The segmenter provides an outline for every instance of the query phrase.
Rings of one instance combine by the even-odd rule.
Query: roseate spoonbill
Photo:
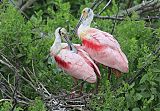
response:
[[[91,58],[97,62],[102,64],[111,68],[114,73],[115,73],[116,77],[119,77],[121,74],[121,72],[126,73],[128,72],[128,61],[126,56],[122,51],[119,44],[115,38],[110,34],[106,32],[104,32],[100,30],[95,28],[91,28],[90,25],[93,19],[94,15],[93,10],[89,8],[84,8],[81,15],[80,19],[74,31],[77,32],[78,36],[81,40],[82,42],[82,46],[84,46],[84,50],[89,54]],[[108,75],[108,76],[110,80],[110,72]]]
[[[50,54],[55,60],[58,66],[68,73],[70,75],[73,77],[75,83],[77,83],[77,80],[80,79],[81,79],[90,83],[95,83],[97,80],[98,77],[99,79],[101,75],[99,70],[95,63],[93,61],[85,51],[79,47],[78,46],[75,48],[70,41],[67,36],[67,32],[66,29],[58,27],[55,31],[55,37],[56,37],[54,42],[50,50]],[[68,47],[66,43],[61,43],[61,37],[63,37],[65,39],[69,46]],[[96,92],[97,90],[98,86],[96,83]],[[81,86],[81,90],[79,91],[82,91],[82,87],[84,86]]]

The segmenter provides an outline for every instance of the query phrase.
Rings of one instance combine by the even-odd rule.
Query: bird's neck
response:
[[[78,35],[81,39],[81,35],[82,37],[86,31],[86,30],[90,28],[90,23],[89,25],[83,24],[81,24],[78,29]]]
[[[50,50],[51,53],[55,55],[58,54],[58,53],[61,49],[61,38],[59,34],[55,34],[56,36],[55,40]]]
[[[77,33],[80,38],[81,38],[81,34],[82,36],[86,31],[86,30],[90,28],[90,25],[93,19],[93,16],[90,16],[86,19],[85,19],[79,27],[78,29],[78,33]]]

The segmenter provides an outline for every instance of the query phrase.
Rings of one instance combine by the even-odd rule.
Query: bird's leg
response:
[[[80,91],[80,96],[84,95],[83,94],[82,92],[83,90],[83,86],[85,81],[83,81],[81,82]]]
[[[98,87],[100,82],[100,78],[97,78],[96,86],[95,93],[96,94],[98,94]]]
[[[108,67],[108,80],[112,79],[111,78],[111,69],[112,68]]]
[[[72,89],[71,90],[71,97],[72,99],[75,95],[75,92],[77,91],[75,91],[78,85],[78,81],[74,76],[73,78],[74,84]]]

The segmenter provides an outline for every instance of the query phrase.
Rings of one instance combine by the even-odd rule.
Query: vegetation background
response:
[[[54,41],[54,32],[57,27],[65,27],[70,32],[72,32],[77,23],[81,13],[81,10],[85,7],[91,7],[94,3],[98,4],[101,1],[103,2],[99,6],[95,8],[94,12],[99,13],[108,1],[107,0],[40,0],[4,0],[0,2],[0,111],[44,111],[51,110],[50,107],[46,107],[47,103],[42,90],[37,90],[41,88],[40,84],[46,88],[50,94],[57,95],[63,92],[69,93],[73,83],[71,77],[65,74],[55,65],[51,58],[47,59],[49,52],[49,50]],[[102,78],[99,89],[99,94],[95,95],[92,95],[91,99],[87,100],[87,104],[82,108],[83,110],[100,111],[160,111],[160,35],[160,0],[143,1],[141,0],[113,0],[102,14],[99,14],[106,18],[101,20],[99,16],[95,18],[91,26],[113,34],[120,44],[123,51],[127,56],[129,61],[129,73],[123,75],[120,79],[116,79],[113,74],[110,82],[107,79],[107,69],[101,68]],[[84,87],[84,92],[87,93],[95,86],[86,83]],[[72,42],[76,43],[80,43],[80,40],[74,35]],[[71,110],[79,110],[75,107],[68,109]],[[131,8],[133,10],[126,10]],[[131,7],[137,7],[134,9]]]

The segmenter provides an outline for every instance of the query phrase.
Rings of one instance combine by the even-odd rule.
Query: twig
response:
[[[0,103],[6,101],[11,101],[11,99],[0,99]]]
[[[159,8],[160,4],[160,1],[158,0],[150,0],[152,1],[148,1],[144,3],[142,3],[140,4],[135,6],[128,9],[127,8],[127,12],[124,10],[120,11],[118,15],[119,16],[123,16],[127,14],[128,12],[129,14],[135,11],[139,14],[140,14],[145,11],[149,11],[154,9],[155,8]],[[152,7],[153,8],[148,8],[148,7]]]
[[[95,0],[90,8],[93,9],[97,3],[98,1],[99,0]]]
[[[27,20],[30,20],[26,13],[25,13],[20,9],[21,8],[17,6],[14,2],[15,1],[10,0],[10,4],[11,2],[13,6],[14,4],[14,8],[15,6],[20,12],[21,13],[24,15]],[[30,23],[34,26],[32,23],[32,22]]]
[[[108,7],[112,0],[109,0],[107,4],[106,4],[104,8],[103,6],[103,9],[97,14],[99,15]]]
[[[13,92],[13,97],[12,98],[13,102],[13,106],[10,111],[14,111],[15,108],[18,103],[16,96],[17,98],[17,92],[19,80],[19,77],[17,73],[16,72],[15,79],[15,88]]]
[[[112,35],[115,29],[116,21],[117,20],[114,20],[114,23],[111,33]],[[116,15],[116,19],[118,17],[119,9],[120,0],[118,2],[118,10]]]
[[[101,1],[98,0],[98,1],[94,7],[93,8],[94,11],[97,7],[98,9],[98,6],[105,0],[99,0]]]
[[[93,16],[97,19],[105,19],[103,20],[107,19],[114,20],[118,20],[121,21],[126,19],[123,17],[119,17],[107,16],[103,16],[95,15]],[[135,21],[144,20],[159,20],[160,18],[160,16],[150,16],[146,17],[135,19]]]
[[[36,0],[28,0],[21,8],[20,10],[23,12],[33,4]]]
[[[157,9],[159,9],[160,7],[160,1],[158,0],[150,0],[152,1],[148,1],[144,3],[142,3],[138,5],[131,7],[131,8],[120,11],[119,12],[117,16],[117,14],[112,16],[101,16],[97,14],[96,16],[95,14],[95,18],[104,19],[119,20],[121,21],[125,19],[124,16],[128,15],[126,16],[128,16],[133,12],[135,11],[138,15],[139,14],[150,11]],[[139,20],[143,20],[156,19],[160,19],[160,16],[153,16],[149,17],[136,19]]]

